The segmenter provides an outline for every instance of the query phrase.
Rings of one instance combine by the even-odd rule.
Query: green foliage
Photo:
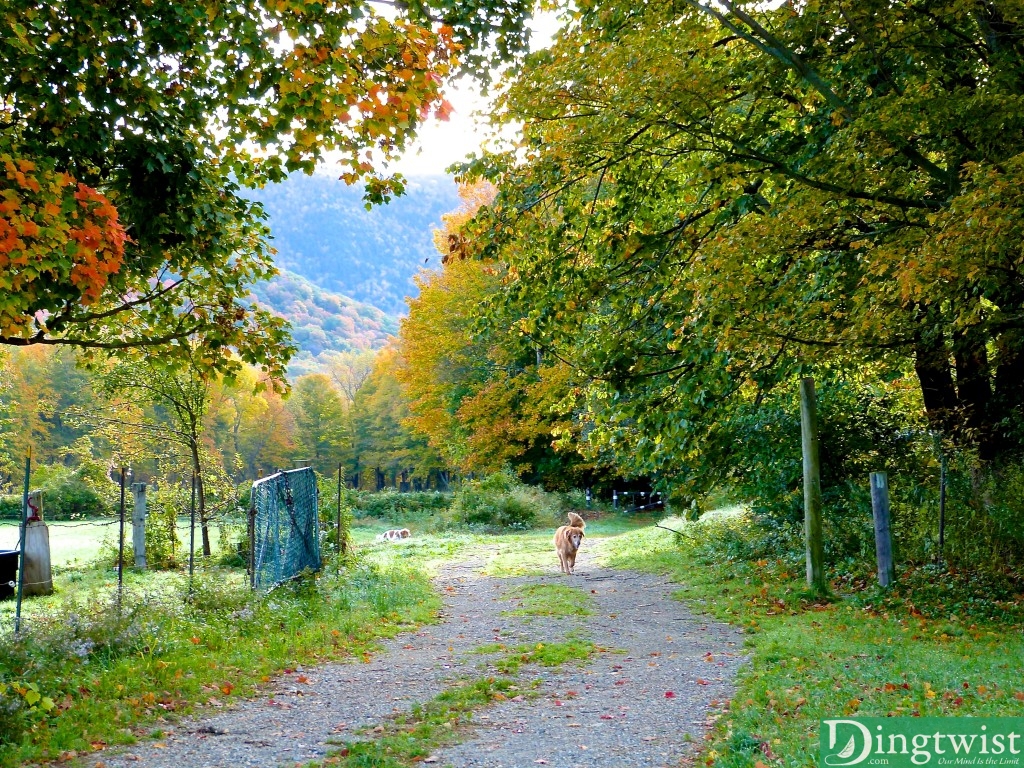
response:
[[[307,461],[320,474],[329,475],[346,459],[350,440],[348,416],[344,402],[326,374],[310,374],[300,378],[294,383],[292,395],[289,402],[296,424],[296,441],[303,452],[301,459]]]
[[[37,719],[54,709],[55,703],[51,697],[42,695],[36,683],[23,683],[16,681],[0,681],[0,746],[15,745],[22,739],[32,720]]]
[[[18,2],[1,20],[0,68],[22,76],[4,82],[5,125],[0,144],[5,173],[0,180],[4,201],[0,343],[54,341],[104,349],[156,346],[171,354],[185,338],[202,337],[208,350],[233,347],[244,361],[265,366],[278,377],[291,351],[283,321],[250,304],[249,287],[273,274],[261,207],[244,198],[240,189],[281,180],[291,171],[311,172],[330,152],[342,165],[346,182],[366,181],[366,200],[380,203],[403,191],[404,179],[375,173],[371,160],[388,160],[400,153],[425,118],[451,112],[439,88],[456,65],[455,54],[480,62],[482,44],[498,41],[499,56],[510,57],[525,47],[524,10],[488,1],[445,12],[445,25],[437,25],[428,6],[411,7],[397,16],[377,14],[372,4],[253,2],[233,7],[207,3],[186,9],[130,1],[116,12],[92,2],[72,8]],[[237,357],[212,355],[203,362],[222,371],[237,368]],[[141,46],[122,45],[126,24]],[[502,30],[494,39],[492,22]]]
[[[1024,562],[1024,460],[1018,458],[1008,459],[992,464],[980,463],[974,453],[959,452],[951,455],[948,461],[948,485],[945,521],[945,539],[942,554],[947,561],[961,568],[974,568],[994,573],[1007,569],[1019,570]],[[929,556],[938,557],[938,505],[937,478],[925,512],[914,521],[919,529],[926,531]]]
[[[42,490],[44,520],[70,520],[108,516],[114,512],[116,486],[108,480],[102,479],[100,487],[106,492],[101,494],[87,470],[78,470],[58,465],[38,467],[32,478],[32,489]],[[0,519],[20,519],[22,508],[21,494],[0,496]]]
[[[521,142],[471,162],[466,171],[494,181],[500,193],[462,232],[467,254],[496,269],[501,287],[489,300],[471,305],[479,338],[511,328],[546,355],[566,362],[574,376],[559,406],[574,419],[559,443],[595,462],[654,478],[696,500],[738,477],[779,521],[798,505],[791,397],[798,377],[812,375],[829,386],[846,381],[825,405],[826,497],[833,557],[861,554],[869,541],[864,492],[868,470],[889,470],[898,524],[915,533],[909,548],[923,550],[937,462],[926,431],[940,434],[947,448],[976,454],[981,475],[1024,452],[1020,426],[1024,421],[1024,297],[1017,285],[1024,204],[1024,89],[1019,78],[1021,19],[1018,6],[946,0],[928,6],[865,1],[852,9],[834,3],[762,4],[686,2],[637,6],[600,0],[574,10],[550,48],[533,56],[511,76],[497,111],[508,124],[523,125]],[[1012,538],[1011,512],[985,511],[1001,518],[1002,536]]]
[[[481,480],[466,481],[454,494],[449,514],[453,523],[482,531],[523,530],[539,525],[549,525],[561,515],[561,503],[557,495],[548,493],[537,487],[524,485],[510,470],[489,475]]]
[[[399,522],[413,518],[422,518],[434,516],[449,508],[454,497],[451,493],[431,492],[399,492],[392,489],[385,489],[379,492],[349,490],[345,493],[355,513],[362,517],[372,517],[395,522]]]
[[[190,490],[179,484],[167,483],[147,492],[147,518],[145,539],[147,567],[158,569],[174,569],[187,557],[177,531],[177,520],[180,515],[187,514],[190,501]]]

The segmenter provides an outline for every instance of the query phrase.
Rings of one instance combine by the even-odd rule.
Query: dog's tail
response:
[[[582,517],[578,514],[574,512],[568,512],[569,526],[574,527],[581,529],[581,530],[585,528],[585,522]]]

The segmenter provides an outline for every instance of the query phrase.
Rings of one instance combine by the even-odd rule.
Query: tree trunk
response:
[[[957,408],[957,395],[952,376],[949,352],[943,339],[925,339],[919,334],[915,343],[915,368],[919,381],[929,424],[931,429],[943,435],[952,436]]]
[[[959,441],[979,446],[979,458],[986,462],[994,458],[995,449],[989,416],[991,395],[988,358],[985,346],[985,340],[976,330],[961,334],[955,334],[953,344],[956,367],[957,389],[959,404],[958,422],[957,426],[960,431]]]
[[[197,511],[200,523],[202,542],[202,550],[204,557],[211,557],[209,526],[205,502],[205,490],[203,480],[199,449],[198,438],[194,436],[190,445],[192,461],[192,468],[196,481]]]

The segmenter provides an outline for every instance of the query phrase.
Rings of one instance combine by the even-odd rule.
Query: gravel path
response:
[[[539,697],[505,701],[478,711],[465,742],[438,751],[436,764],[456,768],[521,768],[544,764],[560,768],[629,768],[675,766],[695,749],[720,707],[731,697],[736,669],[743,660],[742,637],[735,629],[693,615],[682,603],[669,598],[675,587],[657,576],[598,568],[593,561],[594,544],[581,550],[575,577],[561,576],[554,557],[550,574],[504,579],[481,576],[482,561],[467,560],[445,567],[435,580],[444,600],[441,623],[389,640],[370,663],[338,663],[293,671],[267,687],[263,695],[218,713],[180,723],[160,741],[141,742],[126,752],[95,755],[87,765],[109,768],[271,768],[322,759],[341,741],[355,739],[354,730],[375,725],[437,695],[458,678],[486,676],[486,657],[470,651],[486,643],[556,642],[573,630],[608,651],[595,654],[586,667],[523,668],[523,681],[540,680]],[[508,615],[517,603],[508,593],[520,584],[568,584],[589,594],[594,608],[592,616],[560,618]]]

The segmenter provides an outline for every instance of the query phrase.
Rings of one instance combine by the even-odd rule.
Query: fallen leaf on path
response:
[[[675,698],[676,694],[672,691],[666,691],[664,695],[665,698]]]
[[[705,686],[709,684],[708,681],[701,678],[697,678],[695,682],[699,685]]]
[[[615,718],[612,715],[608,714],[602,714],[601,716],[600,714],[600,719],[601,719],[611,720]]]

